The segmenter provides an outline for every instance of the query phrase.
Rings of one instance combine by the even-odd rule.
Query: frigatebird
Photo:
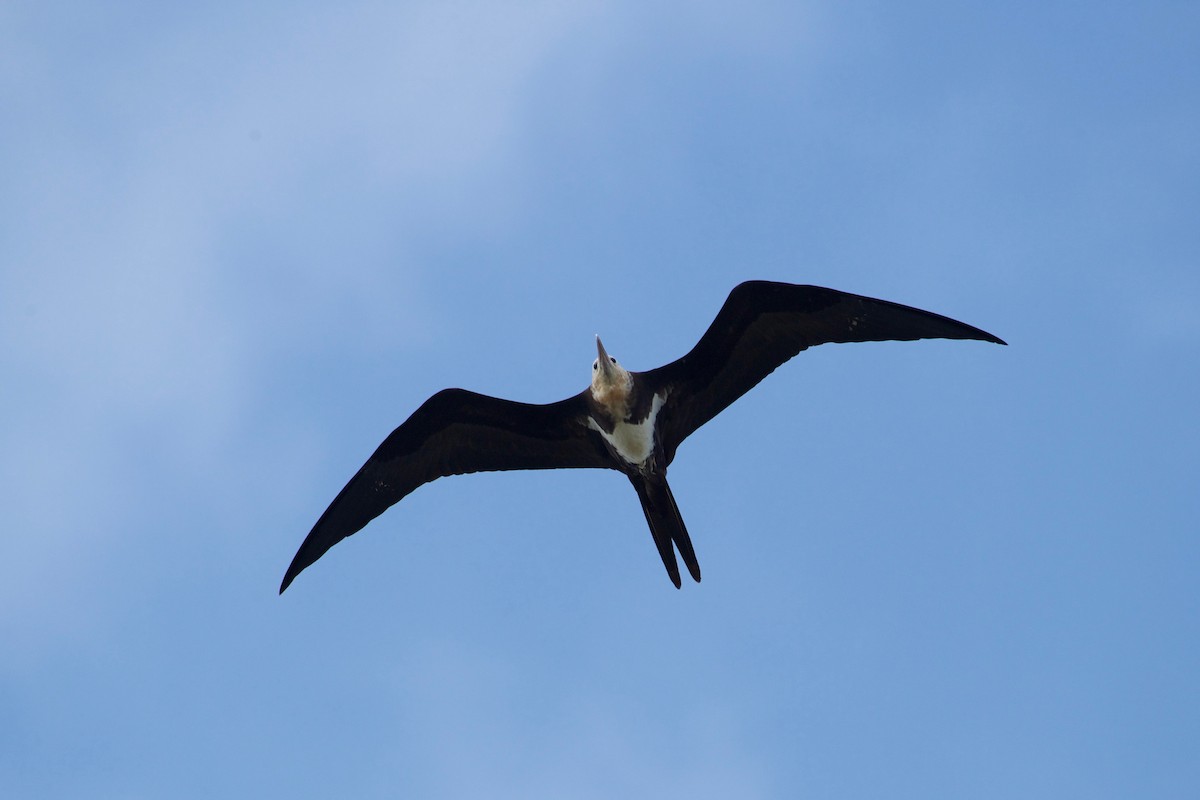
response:
[[[891,302],[820,287],[750,280],[735,287],[710,326],[690,352],[675,361],[647,372],[629,372],[607,353],[598,335],[590,386],[577,395],[551,404],[524,404],[451,387],[433,395],[384,440],[323,513],[298,550],[283,579],[280,594],[305,569],[341,540],[355,533],[418,487],[441,477],[485,471],[567,468],[608,468],[625,473],[637,493],[659,555],[674,586],[682,586],[675,549],[695,581],[702,579],[693,546],[667,480],[667,471],[682,441],[799,352],[819,344],[937,338],[1004,342],[993,334],[940,315]]]

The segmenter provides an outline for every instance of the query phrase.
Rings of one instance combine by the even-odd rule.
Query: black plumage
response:
[[[936,338],[978,340],[1006,344],[994,335],[946,317],[903,305],[824,288],[754,280],[736,286],[699,342],[683,358],[647,372],[627,372],[608,356],[599,340],[592,387],[562,401],[543,405],[514,402],[459,389],[446,389],[432,396],[388,436],[333,501],[304,540],[282,580],[281,594],[297,575],[338,542],[351,535],[424,483],[450,475],[499,470],[570,468],[610,468],[626,473],[636,490],[664,566],[676,587],[681,585],[675,549],[696,581],[701,577],[690,539],[665,475],[681,442],[797,353],[819,344]]]

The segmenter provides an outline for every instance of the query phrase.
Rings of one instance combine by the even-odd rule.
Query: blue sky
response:
[[[1200,782],[1200,225],[1200,10],[1195,3],[752,3],[395,3],[289,4],[7,3],[0,7],[0,474],[6,518],[0,543],[0,783],[11,797],[869,797],[1190,797]],[[686,352],[736,283],[753,277],[824,285],[928,308],[995,332],[1011,347],[949,341],[828,346],[804,353],[686,442],[670,474],[706,578],[677,592],[664,575],[632,490],[618,473],[561,472],[472,475],[425,486],[275,595],[282,573],[313,521],[381,439],[434,391],[450,385],[536,403],[561,399],[586,385],[597,332],[628,368],[649,369]]]

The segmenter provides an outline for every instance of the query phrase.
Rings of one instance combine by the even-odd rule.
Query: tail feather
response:
[[[681,578],[675,554],[677,549],[693,579],[698,583],[701,579],[700,570],[689,535],[669,486],[665,480],[651,482],[631,477],[631,481],[636,489],[656,546],[669,576],[676,588],[681,588]]]

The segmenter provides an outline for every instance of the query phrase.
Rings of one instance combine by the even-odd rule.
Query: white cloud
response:
[[[96,63],[47,37],[46,26],[10,29],[6,39],[27,42],[7,52],[3,90],[23,123],[3,130],[5,186],[0,208],[13,210],[3,228],[5,270],[0,275],[0,332],[11,345],[0,357],[9,379],[3,395],[6,433],[0,471],[7,479],[9,525],[21,535],[0,538],[0,618],[10,625],[45,613],[56,620],[45,628],[68,627],[73,589],[115,538],[144,535],[128,526],[140,500],[136,482],[155,459],[140,463],[133,442],[148,440],[167,455],[166,469],[218,477],[257,394],[256,373],[288,346],[303,346],[307,323],[332,309],[401,326],[423,321],[404,266],[305,259],[304,248],[334,247],[320,230],[289,230],[294,223],[312,221],[312,205],[340,206],[344,199],[299,196],[334,181],[332,192],[353,192],[356,184],[401,187],[415,208],[430,204],[449,226],[477,224],[470,212],[473,192],[510,160],[523,91],[542,57],[579,17],[555,4],[509,9],[478,1],[279,10],[253,30],[187,22],[146,31]],[[247,227],[289,237],[275,252],[299,254],[281,268],[252,262],[237,245]],[[396,233],[380,225],[375,246],[396,248]],[[271,307],[275,298],[292,306],[288,314]],[[349,186],[336,183],[341,172],[350,171]],[[347,242],[351,256],[368,245]]]
[[[464,236],[504,224],[520,210],[524,140],[534,93],[547,65],[586,39],[622,71],[630,67],[617,53],[677,24],[674,11],[636,5],[540,3],[516,7],[466,0],[460,2],[283,7],[241,20],[222,13],[45,21],[34,12],[9,14],[0,91],[12,113],[0,129],[4,258],[0,280],[0,333],[11,345],[0,357],[10,384],[2,398],[6,429],[0,471],[8,478],[9,520],[22,535],[0,539],[0,621],[33,620],[40,610],[56,621],[22,626],[31,635],[80,623],[70,610],[108,566],[102,557],[117,539],[159,534],[132,524],[144,504],[140,484],[146,472],[174,474],[176,486],[230,479],[231,462],[243,461],[249,416],[264,403],[262,376],[277,361],[322,348],[327,352],[429,336],[435,325],[424,305],[410,241],[428,224]],[[679,24],[680,38],[699,47],[755,53],[786,40],[751,7],[731,18],[713,3],[699,7]],[[300,470],[277,452],[280,463],[240,469]]]

